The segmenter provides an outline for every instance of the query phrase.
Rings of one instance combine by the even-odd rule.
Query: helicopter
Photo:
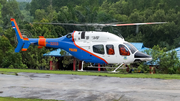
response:
[[[113,71],[111,72],[116,72],[117,69],[126,64],[128,64],[141,61],[148,61],[152,60],[152,57],[144,53],[137,50],[135,46],[134,46],[130,43],[126,41],[125,41],[123,37],[115,36],[117,35],[108,32],[94,31],[75,31],[64,36],[57,38],[44,38],[43,36],[39,36],[39,38],[24,38],[21,33],[16,22],[14,18],[10,18],[12,26],[16,33],[18,44],[16,48],[15,47],[15,52],[26,51],[30,45],[30,44],[37,45],[39,49],[40,48],[46,47],[59,48],[63,49],[68,52],[76,58],[82,61],[82,66],[81,71],[83,71],[83,64],[84,62],[89,63],[110,64],[118,64],[118,67]],[[162,24],[167,22],[152,22],[150,23],[142,23],[122,24],[87,24],[85,25],[92,26],[97,26],[101,28],[105,26],[123,26],[136,25],[157,24]],[[72,25],[81,26],[84,24],[74,24],[62,23],[65,25]],[[63,24],[61,23],[56,23],[59,24]],[[49,24],[51,23],[47,23],[45,24]]]

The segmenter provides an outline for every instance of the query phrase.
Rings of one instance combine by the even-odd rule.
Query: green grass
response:
[[[173,75],[167,74],[151,74],[147,73],[149,74],[139,73],[126,74],[114,73],[110,73],[94,72],[86,72],[70,71],[61,71],[57,70],[59,71],[43,70],[39,70],[23,69],[8,69],[0,68],[0,73],[9,74],[9,73],[11,74],[15,74],[21,72],[36,73],[41,73],[56,74],[65,74],[78,75],[82,75],[97,76],[102,76],[113,77],[128,78],[151,78],[166,79],[180,79],[180,75],[178,74],[171,74]]]
[[[50,100],[36,99],[29,99],[23,98],[19,98],[5,97],[0,97],[0,101],[58,101],[56,100]]]

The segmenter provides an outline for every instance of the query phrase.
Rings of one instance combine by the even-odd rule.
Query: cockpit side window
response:
[[[115,54],[114,51],[114,46],[112,45],[106,45],[106,50],[108,55],[114,55]]]
[[[104,50],[104,46],[102,45],[93,45],[93,52],[100,54],[104,54],[105,53]]]
[[[130,54],[129,50],[128,49],[128,48],[123,45],[119,45],[119,49],[120,55],[127,56],[131,55]]]

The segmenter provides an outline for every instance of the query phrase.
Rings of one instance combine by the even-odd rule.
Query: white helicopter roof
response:
[[[92,31],[75,31],[74,34],[74,39],[76,42],[80,41],[78,42],[83,41],[87,41],[98,42],[113,41],[124,41],[124,38],[118,36],[108,32],[104,32]]]

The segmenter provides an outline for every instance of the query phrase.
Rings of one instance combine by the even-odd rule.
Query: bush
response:
[[[149,73],[150,71],[149,67],[146,63],[145,65],[145,62],[141,62],[143,63],[140,63],[138,67],[138,71],[140,71],[144,73]]]
[[[175,50],[167,52],[165,52],[166,50],[166,48],[161,48],[157,45],[158,46],[154,46],[152,49],[144,51],[148,54],[151,55],[153,59],[151,60],[153,61],[148,62],[152,65],[154,65],[159,66],[156,69],[156,73],[172,74],[179,73],[180,73],[179,70],[180,64],[179,60],[177,56],[177,52]]]

